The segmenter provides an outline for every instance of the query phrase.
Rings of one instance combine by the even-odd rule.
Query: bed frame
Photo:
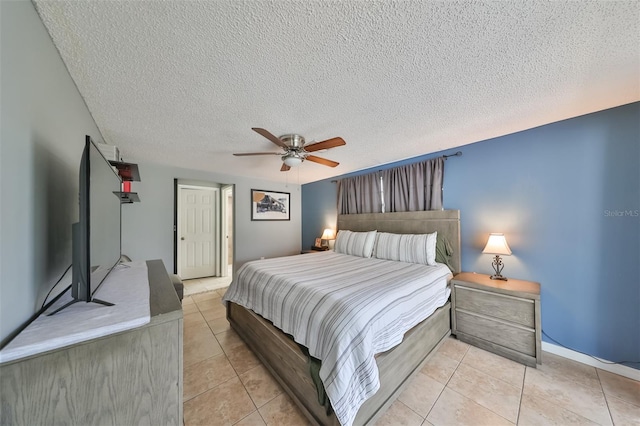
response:
[[[340,425],[334,414],[327,415],[325,408],[318,403],[317,391],[310,375],[308,358],[294,341],[259,315],[234,303],[228,303],[227,317],[232,327],[247,344],[311,422],[318,425]],[[376,361],[379,370],[380,390],[362,405],[354,421],[354,425],[372,424],[384,413],[431,355],[450,334],[450,305],[448,301],[428,318],[405,334],[403,342],[394,348],[377,356]],[[454,249],[452,264],[455,273],[460,272],[460,226],[458,210],[393,213],[379,213],[338,216],[338,228],[359,231],[377,230],[383,232],[413,234],[437,231],[447,237]]]

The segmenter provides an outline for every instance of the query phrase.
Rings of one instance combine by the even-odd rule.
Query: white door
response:
[[[188,279],[213,276],[216,274],[216,229],[215,225],[216,219],[218,192],[217,188],[201,188],[185,187],[178,185],[179,198],[178,219],[178,275],[183,279]]]

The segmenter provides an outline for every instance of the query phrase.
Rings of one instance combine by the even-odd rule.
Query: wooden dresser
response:
[[[183,318],[181,305],[162,260],[147,261],[151,321],[140,327],[6,363],[0,366],[0,425],[88,424],[132,425],[137,424],[164,425],[182,425],[183,343]]]
[[[452,333],[460,340],[532,367],[541,364],[541,330],[540,307],[540,283],[509,278],[509,281],[491,280],[488,275],[463,272],[452,278]]]

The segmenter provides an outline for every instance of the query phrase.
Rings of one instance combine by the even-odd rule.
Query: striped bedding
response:
[[[322,361],[320,375],[336,415],[342,425],[351,425],[360,406],[379,389],[379,380],[374,355],[388,350],[402,342],[404,333],[425,319],[446,302],[450,293],[447,283],[451,273],[445,265],[431,266],[347,255],[327,251],[318,253],[254,261],[243,265],[223,298],[224,302],[231,301],[251,310],[272,322],[276,327],[293,336],[294,340],[308,348],[311,355]]]

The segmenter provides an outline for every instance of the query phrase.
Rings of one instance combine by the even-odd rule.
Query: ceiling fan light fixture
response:
[[[330,167],[337,167],[340,163],[311,154],[312,152],[317,153],[323,152],[329,149],[345,145],[347,143],[340,137],[336,137],[318,142],[314,142],[310,144],[305,144],[305,138],[298,134],[287,134],[277,137],[264,128],[251,128],[253,130],[273,143],[283,149],[284,152],[275,153],[273,152],[261,152],[235,153],[232,155],[241,156],[270,155],[274,154],[280,156],[283,163],[280,169],[281,172],[287,172],[293,167],[298,167],[303,162],[307,160],[314,163]]]
[[[298,166],[303,162],[304,158],[300,155],[298,153],[292,152],[287,154],[282,157],[282,160],[286,165],[290,167],[294,167]]]

